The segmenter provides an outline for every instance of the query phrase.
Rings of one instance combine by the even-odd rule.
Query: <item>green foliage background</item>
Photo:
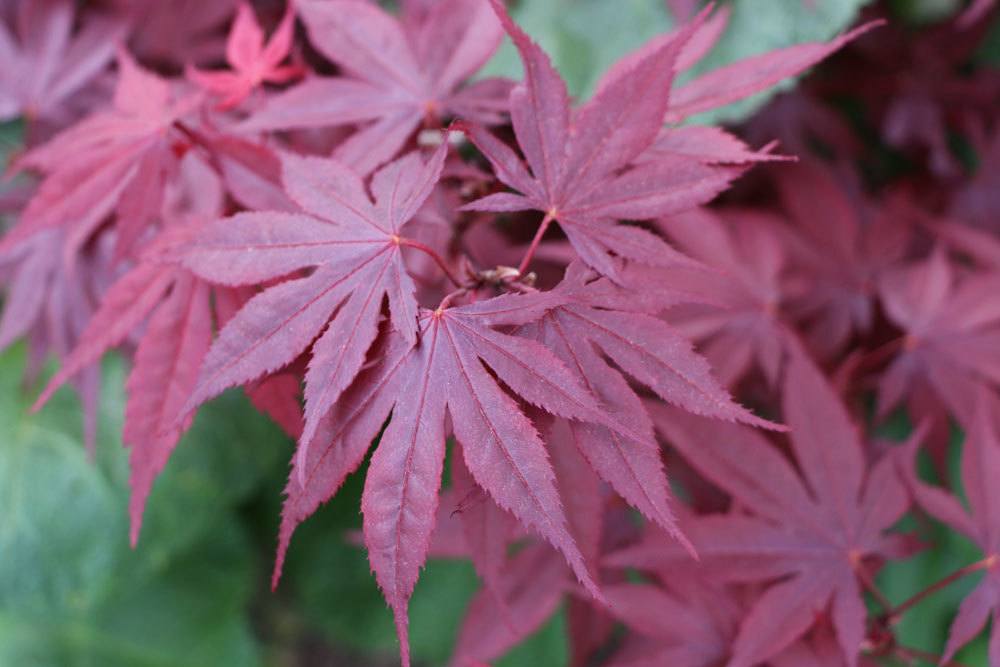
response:
[[[19,346],[0,355],[0,667],[190,667],[230,665],[395,665],[396,643],[391,617],[376,587],[363,552],[351,543],[350,534],[360,527],[359,501],[363,471],[351,478],[339,496],[301,527],[293,542],[283,582],[275,594],[267,590],[281,500],[292,443],[234,391],[203,409],[154,489],[138,549],[129,549],[127,533],[127,454],[120,441],[125,365],[119,357],[107,358],[96,460],[90,462],[82,446],[80,404],[69,390],[63,390],[43,411],[32,416],[27,410],[39,387],[22,384],[25,351]],[[671,25],[660,0],[523,0],[516,6],[516,18],[549,50],[575,95],[585,97],[609,63]],[[698,67],[702,71],[751,54],[807,40],[827,39],[852,22],[863,0],[734,0],[732,22],[720,46]],[[423,665],[445,665],[462,612],[478,584],[469,564],[432,561],[421,579],[411,606],[413,654]],[[885,570],[879,581],[894,602],[977,558],[975,550],[944,529],[933,534],[939,548]],[[954,607],[972,581],[937,594],[907,616],[902,626],[904,642],[929,651],[939,650]],[[499,663],[504,667],[566,664],[561,615]],[[898,10],[914,20],[928,20],[945,0],[899,0]],[[757,99],[719,111],[703,121],[739,120],[762,103]],[[520,67],[508,43],[488,71],[518,76]],[[961,655],[967,665],[986,665],[982,641]],[[15,145],[16,125],[0,131],[0,152]],[[988,47],[983,58],[996,60],[997,48]]]

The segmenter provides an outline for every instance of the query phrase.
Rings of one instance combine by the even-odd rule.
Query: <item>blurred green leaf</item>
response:
[[[360,651],[393,659],[398,655],[398,645],[392,616],[378,589],[363,548],[348,541],[350,534],[361,528],[360,499],[364,478],[363,470],[351,477],[333,500],[321,509],[298,529],[290,547],[282,587],[290,590],[309,620],[318,626],[332,642]],[[422,573],[410,604],[411,653],[417,661],[432,665],[444,665],[450,655],[465,608],[478,587],[475,572],[468,562],[430,561]]]
[[[663,0],[548,0],[544,2],[522,0],[513,9],[514,18],[550,55],[567,82],[571,94],[582,99],[589,97],[603,72],[620,57],[637,48],[654,36],[670,29],[672,24]],[[727,30],[712,52],[691,71],[700,74],[749,56],[803,42],[828,40],[852,24],[865,0],[731,0],[732,14]],[[695,120],[702,123],[737,122],[758,108],[772,95],[774,91],[698,116]],[[499,75],[520,78],[522,69],[514,47],[507,39],[497,55],[487,66],[484,75]]]
[[[174,666],[258,665],[259,651],[250,629],[246,608],[261,576],[260,565],[237,514],[237,507],[254,492],[264,473],[288,453],[275,429],[237,394],[227,395],[204,410],[153,490],[139,547],[133,551],[127,543],[127,458],[119,440],[123,408],[124,365],[118,358],[106,362],[97,463],[88,461],[81,444],[79,405],[72,393],[64,389],[37,415],[27,414],[30,393],[20,387],[24,353],[19,347],[0,356],[0,502],[5,510],[0,523],[0,665],[71,666],[161,665]]]
[[[551,56],[554,64],[566,80],[571,94],[586,98],[594,88],[600,75],[619,58],[651,38],[669,29],[672,24],[662,0],[619,0],[613,3],[602,0],[550,0],[544,1],[520,0],[513,9],[514,18]],[[507,38],[499,52],[483,71],[484,76],[505,76],[520,78],[522,69],[516,50]]]
[[[24,129],[22,121],[18,120],[9,121],[0,124],[0,166],[6,166],[10,154],[20,148]]]
[[[567,642],[566,620],[564,610],[555,615],[533,635],[512,650],[502,659],[497,663],[497,667],[519,667],[531,665],[545,665],[549,667],[560,667],[569,663],[569,652]]]

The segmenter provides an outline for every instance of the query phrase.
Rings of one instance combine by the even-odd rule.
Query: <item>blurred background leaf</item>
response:
[[[81,444],[79,405],[70,391],[62,391],[36,416],[27,412],[33,392],[20,387],[24,350],[18,347],[0,356],[0,422],[4,427],[0,461],[0,498],[5,511],[0,522],[0,664],[42,666],[99,665],[258,665],[259,654],[246,611],[260,568],[255,550],[235,513],[239,504],[255,489],[264,472],[278,466],[287,452],[275,430],[237,394],[226,396],[201,414],[152,494],[140,546],[134,551],[128,548],[126,455],[119,438],[123,408],[124,365],[117,357],[106,362],[97,462],[89,462]]]
[[[588,98],[605,70],[619,58],[672,27],[673,23],[663,0],[546,0],[542,1],[520,0],[513,5],[513,16],[531,36],[542,45],[566,80],[571,94],[580,99]],[[803,42],[827,40],[850,26],[866,0],[731,0],[717,3],[731,6],[732,14],[726,32],[711,53],[692,70],[692,74],[700,74],[749,56]],[[696,117],[698,123],[737,122],[752,113],[777,91],[773,91]],[[484,70],[483,75],[521,77],[521,66],[512,43],[506,39],[500,51]]]

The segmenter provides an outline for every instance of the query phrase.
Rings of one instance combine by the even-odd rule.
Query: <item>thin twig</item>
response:
[[[435,250],[424,244],[418,241],[406,238],[399,238],[399,245],[404,246],[411,247],[424,253],[433,259],[449,280],[457,287],[461,287],[463,283],[457,278],[441,256]]]
[[[995,554],[959,569],[951,574],[921,591],[897,606],[888,610],[884,616],[893,624],[908,610],[919,603],[932,594],[969,575],[982,570],[990,568],[997,564],[998,558]]]
[[[518,272],[523,275],[526,271],[542,239],[548,228],[555,218],[555,212],[551,210],[545,214],[545,215],[529,247],[521,261],[518,267]]]

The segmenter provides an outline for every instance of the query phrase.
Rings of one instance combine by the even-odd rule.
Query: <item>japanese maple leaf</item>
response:
[[[741,623],[756,597],[748,591],[715,585],[687,572],[680,576],[673,571],[662,577],[662,586],[621,584],[604,588],[613,612],[631,632],[608,667],[715,667],[726,664]],[[833,628],[827,618],[822,618],[811,631],[767,662],[771,667],[843,667],[845,662]],[[876,667],[877,663],[862,656],[858,665],[865,667]],[[627,550],[616,555],[627,556]]]
[[[960,277],[944,251],[937,249],[927,260],[900,268],[884,275],[878,287],[885,313],[904,333],[900,352],[880,378],[878,390],[878,408],[881,416],[886,414],[905,399],[919,398],[921,392],[929,390],[957,417],[967,420],[979,392],[985,387],[1000,385],[1000,311],[995,296],[1000,284],[1000,274],[980,271]]]
[[[30,363],[27,373],[29,380],[34,380],[49,357],[53,354],[63,362],[78,343],[97,305],[99,292],[110,275],[110,252],[99,244],[78,256],[72,268],[64,260],[65,230],[52,229],[33,236],[0,256],[0,265],[4,270],[5,298],[0,326],[0,349],[5,349],[21,337],[27,337]],[[80,397],[84,416],[84,440],[89,452],[94,453],[100,393],[100,368],[94,364],[73,378],[73,385]]]
[[[729,667],[748,667],[770,659],[803,635],[828,608],[844,659],[850,667],[856,665],[865,630],[866,611],[856,573],[869,559],[890,556],[898,551],[898,541],[883,533],[908,509],[907,493],[888,456],[868,471],[860,437],[847,412],[821,374],[800,352],[791,358],[784,386],[784,417],[790,428],[790,441],[801,475],[780,452],[754,431],[741,426],[697,418],[653,406],[653,417],[659,430],[702,475],[729,493],[749,514],[702,516],[683,525],[709,575],[723,582],[772,582],[746,615],[733,644]],[[648,556],[663,567],[683,557],[683,552],[660,548]]]
[[[213,164],[218,170],[227,191],[240,205],[249,210],[270,211],[293,211],[297,208],[284,191],[282,185],[282,166],[277,151],[271,147],[227,134],[201,132],[198,136],[199,143],[211,152]]]
[[[693,350],[690,343],[663,321],[642,309],[643,303],[631,292],[596,276],[579,263],[573,263],[556,292],[565,296],[566,302],[548,311],[543,317],[523,328],[521,334],[540,341],[576,374],[578,381],[618,414],[620,421],[634,425],[639,432],[652,434],[653,427],[640,399],[627,382],[626,375],[651,388],[662,400],[698,414],[770,427],[775,426],[754,416],[734,402],[713,377],[707,361]],[[676,529],[670,508],[668,487],[659,452],[651,437],[644,441],[632,440],[599,424],[569,423],[567,435],[599,475],[648,518],[676,534]]]
[[[198,370],[211,342],[212,326],[211,287],[179,265],[179,250],[189,242],[195,230],[196,222],[166,229],[145,252],[138,264],[110,286],[75,347],[36,402],[36,410],[65,382],[96,363],[106,351],[122,343],[145,323],[126,385],[127,396],[123,440],[129,448],[131,498],[129,506],[132,544],[137,542],[146,500],[156,477],[163,468],[180,437],[190,424],[190,419],[178,423],[176,416],[194,386]]]
[[[916,502],[931,515],[972,540],[983,551],[984,557],[978,568],[986,571],[986,575],[976,588],[965,597],[953,622],[941,664],[948,663],[960,648],[979,634],[989,617],[993,617],[993,628],[989,646],[989,664],[1000,664],[1000,516],[997,511],[1000,506],[1000,487],[996,482],[1000,469],[1000,441],[997,434],[996,414],[999,407],[995,396],[987,390],[982,390],[975,400],[972,419],[964,424],[967,430],[961,458],[961,474],[966,501],[965,505],[956,497],[937,487],[931,486],[918,479],[912,455],[917,451],[915,444],[910,446],[910,459],[902,466]]]
[[[671,281],[677,290],[687,286],[695,296],[670,308],[665,317],[681,333],[695,341],[724,385],[733,386],[755,368],[760,369],[771,386],[777,385],[792,332],[782,317],[789,295],[787,276],[789,265],[788,251],[780,230],[780,222],[767,214],[754,211],[721,209],[717,212],[697,210],[658,221],[658,227],[685,253],[717,271],[713,274],[671,274]]]
[[[460,474],[453,477],[453,490],[461,501],[457,507],[443,507],[435,529],[435,542],[440,542],[439,533],[455,533],[451,524],[461,523],[465,547],[450,556],[463,555],[471,558],[485,585],[469,604],[460,627],[451,662],[454,667],[472,667],[498,658],[539,629],[556,611],[567,594],[574,592],[573,575],[564,558],[547,543],[521,539],[520,550],[509,558],[506,547],[511,535],[496,535],[496,528],[505,526],[500,517],[507,516],[477,485],[461,463],[452,469]],[[599,558],[606,498],[598,478],[570,438],[564,425],[550,422],[545,435],[570,532],[588,563],[596,564]],[[484,573],[484,565],[489,565],[492,572]]]
[[[231,286],[256,285],[314,267],[312,274],[276,284],[251,299],[220,332],[209,353],[186,408],[186,412],[229,387],[243,384],[281,368],[311,347],[311,359],[305,379],[305,426],[300,440],[305,448],[312,440],[321,419],[357,375],[376,336],[384,298],[388,299],[393,327],[410,343],[417,339],[417,307],[413,283],[403,262],[402,248],[410,242],[401,235],[438,180],[448,147],[444,143],[426,164],[416,151],[382,168],[372,179],[373,203],[359,175],[335,160],[283,155],[283,182],[288,196],[301,208],[302,213],[250,212],[214,222],[202,232],[184,260],[187,267],[208,281]]]
[[[791,219],[787,243],[798,285],[788,307],[793,317],[805,321],[807,339],[818,353],[828,357],[841,350],[854,333],[867,334],[872,328],[877,300],[877,284],[882,274],[900,261],[906,253],[912,230],[890,196],[878,205],[862,197],[860,186],[838,179],[831,169],[814,162],[804,162],[774,172],[783,205]]]
[[[475,125],[468,128],[469,136],[493,166],[499,180],[519,194],[498,193],[469,204],[467,209],[499,212],[536,209],[545,213],[536,238],[540,240],[551,223],[556,220],[582,259],[604,275],[615,276],[616,268],[608,253],[653,264],[676,262],[676,254],[659,238],[637,227],[616,225],[618,219],[651,219],[688,210],[709,200],[726,188],[741,170],[667,151],[654,153],[637,162],[636,158],[653,145],[668,114],[677,119],[754,93],[811,64],[853,37],[845,36],[828,45],[802,45],[810,58],[779,60],[777,53],[718,71],[672,92],[675,71],[697,58],[687,51],[692,43],[700,55],[704,50],[704,13],[687,26],[651,42],[610,69],[598,86],[595,97],[577,110],[571,110],[566,86],[542,49],[514,23],[499,0],[489,0],[518,49],[525,67],[525,81],[511,92],[510,103],[514,131],[527,165],[506,145]],[[746,162],[746,151],[733,151],[729,142],[729,154],[716,162]]]
[[[466,209],[497,212],[537,209],[546,213],[537,235],[539,241],[551,222],[557,221],[583,261],[605,275],[617,275],[617,269],[608,253],[653,264],[675,263],[679,257],[660,238],[638,227],[618,226],[616,219],[647,219],[690,208],[711,198],[724,189],[737,174],[731,169],[715,167],[672,154],[626,169],[634,159],[655,142],[663,123],[677,59],[701,22],[695,22],[626,67],[613,68],[602,81],[594,98],[575,112],[571,111],[566,85],[540,47],[512,21],[499,1],[491,3],[518,49],[525,67],[525,81],[511,92],[510,105],[514,132],[527,160],[526,166],[512,150],[478,126],[468,126],[467,134],[492,164],[499,180],[519,193],[497,193],[467,205]]]
[[[306,366],[299,358],[282,371],[253,381],[244,386],[244,391],[253,406],[261,412],[267,415],[290,437],[297,440],[301,436],[304,426],[301,402],[301,378]],[[257,292],[251,287],[216,290],[214,304],[217,328],[222,329]]]
[[[221,98],[220,108],[225,109],[236,107],[248,97],[252,91],[263,83],[284,83],[300,75],[300,67],[280,65],[290,52],[294,30],[294,14],[290,5],[277,29],[265,45],[263,32],[251,6],[246,1],[239,6],[227,43],[226,59],[233,71],[204,71],[190,66],[186,71],[187,77],[203,88]]]
[[[159,211],[168,172],[177,164],[171,148],[175,137],[170,128],[176,120],[194,108],[198,98],[172,90],[169,82],[139,67],[125,51],[118,51],[118,81],[112,108],[95,113],[24,155],[17,163],[18,168],[40,171],[44,177],[36,193],[26,207],[17,226],[6,235],[0,247],[8,247],[39,231],[61,226],[71,226],[67,240],[68,254],[88,241],[109,214],[115,213],[120,236],[134,240]]]
[[[539,630],[559,609],[570,583],[567,579],[565,563],[560,559],[554,558],[550,546],[535,542],[525,547],[509,560],[502,583],[505,607],[500,607],[494,596],[483,589],[471,600],[463,618],[450,664],[453,667],[479,667],[498,659]],[[503,621],[504,613],[518,620],[513,627]]]
[[[401,21],[372,3],[353,0],[302,0],[296,7],[317,50],[340,67],[344,77],[313,77],[271,99],[241,127],[249,131],[357,125],[362,126],[337,148],[333,156],[365,174],[394,157],[425,118],[439,122],[450,115],[496,123],[506,106],[505,99],[509,86],[498,80],[485,80],[463,87],[464,81],[487,61],[499,45],[503,33],[494,15],[482,0],[441,0],[425,12],[407,14]]]
[[[509,545],[520,537],[511,515],[498,506],[481,487],[476,484],[464,461],[462,454],[456,448],[451,455],[451,487],[441,492],[437,518],[428,553],[428,558],[467,558],[471,561],[487,592],[495,597],[496,606],[500,606],[502,621],[512,626],[515,621],[506,605],[504,590],[504,577]],[[566,567],[560,557],[560,565]]]
[[[283,514],[275,582],[293,529],[334,494],[348,474],[357,468],[388,416],[392,415],[372,458],[362,501],[365,542],[377,580],[394,612],[403,650],[404,664],[408,664],[406,605],[429,545],[435,517],[446,437],[446,412],[472,478],[496,504],[556,547],[584,586],[595,598],[600,596],[582,553],[567,527],[552,465],[537,429],[499,382],[524,401],[553,416],[607,424],[638,438],[602,410],[597,401],[554,354],[535,341],[495,329],[530,323],[561,302],[559,295],[550,292],[527,295],[506,295],[468,305],[421,311],[418,343],[410,343],[400,332],[392,331],[372,360],[322,420],[314,445],[295,459]]]
[[[75,6],[71,0],[20,0],[17,4],[16,26],[8,26],[0,19],[0,121],[7,121],[23,115],[30,119],[62,124],[72,119],[70,99],[104,70],[114,54],[115,47],[124,32],[122,24],[105,15],[86,14],[82,21],[80,30],[74,34]]]
[[[698,577],[685,575],[664,579],[665,587],[622,583],[605,588],[612,612],[632,633],[629,640],[617,653],[609,667],[653,667],[661,664],[676,667],[714,667],[724,663],[745,611],[739,600],[723,588],[711,585]]]

